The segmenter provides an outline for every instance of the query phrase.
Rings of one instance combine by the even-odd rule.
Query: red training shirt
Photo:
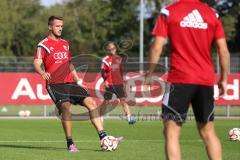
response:
[[[51,77],[51,81],[46,83],[49,84],[56,84],[63,83],[74,82],[70,69],[70,65],[71,60],[68,42],[62,39],[56,40],[54,40],[49,37],[48,37],[43,40],[37,45],[37,50],[34,59],[42,59],[44,64],[45,70],[46,72],[50,73]]]
[[[218,39],[225,38],[225,36],[221,21],[218,17],[218,14],[211,8],[204,3],[199,0],[181,0],[161,10],[161,14],[158,18],[153,31],[153,35],[156,36],[168,37],[170,44],[171,48],[170,65],[170,70],[168,76],[168,81],[172,83],[180,83],[213,86],[214,82],[214,66],[211,58],[210,51],[212,43]]]

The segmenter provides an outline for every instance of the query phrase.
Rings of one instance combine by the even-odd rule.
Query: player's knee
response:
[[[176,123],[175,121],[169,120],[164,122],[164,127],[163,132],[165,139],[170,140],[176,140],[180,138],[180,133],[182,125],[183,124]]]
[[[93,110],[97,108],[96,102],[92,99],[89,99],[88,102],[87,100],[85,104],[88,109],[89,110]]]
[[[66,102],[62,104],[61,107],[61,112],[71,112],[71,104],[68,102]]]
[[[128,105],[126,101],[124,100],[126,99],[120,99],[120,104],[123,106],[127,106]]]
[[[92,110],[97,108],[96,102],[94,101],[92,101],[89,105],[89,109]]]
[[[212,138],[214,135],[215,137],[215,135],[214,131],[205,129],[201,129],[200,128],[199,133],[202,139],[208,140]]]
[[[164,129],[163,132],[164,136],[166,140],[170,140],[177,139],[179,137],[177,133],[177,136],[175,131],[171,131]]]

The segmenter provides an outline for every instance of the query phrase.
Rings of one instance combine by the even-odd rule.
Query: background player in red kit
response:
[[[48,20],[49,35],[37,45],[37,50],[36,54],[34,58],[34,66],[36,70],[42,77],[46,81],[47,85],[47,90],[52,99],[61,113],[62,119],[62,124],[65,134],[67,142],[67,148],[69,152],[77,152],[78,150],[72,139],[72,133],[71,110],[71,104],[79,104],[85,106],[89,110],[90,118],[99,135],[100,139],[103,139],[106,135],[105,131],[103,130],[103,126],[100,119],[100,113],[95,102],[89,95],[87,91],[82,87],[77,84],[80,80],[71,62],[71,60],[68,42],[60,38],[62,33],[63,25],[63,18],[56,16],[51,16]],[[43,63],[45,71],[40,67]]]
[[[151,47],[149,58],[150,67],[146,77],[145,84],[149,84],[151,80],[151,75],[160,56],[167,37],[169,38],[171,49],[171,57],[170,68],[167,80],[170,84],[169,90],[166,90],[163,100],[162,115],[164,127],[165,145],[165,150],[167,159],[177,160],[181,159],[179,139],[182,123],[185,121],[189,105],[191,102],[200,135],[204,142],[209,159],[214,160],[218,160],[222,159],[221,146],[220,142],[215,132],[213,120],[214,120],[213,88],[214,80],[214,66],[211,58],[210,51],[212,43],[215,42],[220,59],[221,72],[220,74],[219,87],[222,92],[222,96],[226,92],[227,76],[229,68],[229,54],[222,25],[217,13],[211,8],[199,0],[181,0],[167,7],[162,9],[155,26],[153,33],[155,40]]]
[[[118,49],[117,45],[113,42],[108,42],[106,45],[106,49],[108,56],[104,57],[102,60],[101,73],[104,80],[105,90],[104,96],[104,100],[101,106],[101,119],[103,123],[103,116],[107,109],[107,106],[111,103],[109,102],[112,98],[112,97],[114,93],[119,100],[120,100],[120,104],[121,104],[127,117],[128,123],[131,124],[135,124],[136,120],[131,117],[131,112],[129,107],[125,100],[126,96],[124,89],[123,70],[122,72],[124,57],[118,54]]]

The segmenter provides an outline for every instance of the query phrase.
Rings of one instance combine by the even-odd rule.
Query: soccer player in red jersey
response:
[[[214,160],[222,160],[221,146],[220,142],[216,134],[213,121],[214,119],[214,100],[213,96],[214,74],[214,65],[212,61],[210,53],[211,45],[215,42],[220,60],[219,62],[221,67],[220,78],[218,84],[219,87],[222,92],[221,95],[224,95],[226,91],[227,80],[227,76],[229,68],[229,52],[227,46],[224,32],[221,21],[217,13],[211,8],[199,0],[181,0],[162,9],[155,25],[153,32],[155,39],[151,47],[149,54],[149,62],[150,64],[148,72],[146,74],[145,84],[150,85],[151,77],[157,62],[158,63],[164,45],[167,37],[168,37],[171,49],[170,62],[170,68],[167,81],[170,83],[169,89],[166,89],[163,100],[162,111],[162,115],[164,127],[165,146],[166,158],[171,160],[177,160],[181,159],[179,139],[183,122],[185,121],[189,105],[191,102],[194,113],[199,133],[204,142],[209,159]]]
[[[120,100],[120,104],[121,104],[127,117],[128,123],[131,124],[135,124],[136,120],[131,117],[131,112],[129,106],[126,102],[125,100],[126,96],[124,89],[124,84],[122,67],[124,59],[125,58],[120,55],[119,55],[117,50],[118,50],[117,44],[113,42],[108,42],[106,45],[106,51],[108,55],[102,59],[101,71],[102,77],[104,80],[105,91],[104,96],[104,100],[101,106],[101,119],[103,123],[103,116],[107,109],[107,107],[110,103],[110,101],[114,93],[119,100]]]
[[[37,73],[41,75],[46,82],[47,86],[46,87],[49,94],[59,110],[61,114],[62,125],[65,133],[67,144],[67,148],[69,152],[78,152],[78,150],[72,139],[72,133],[71,110],[71,104],[78,104],[84,106],[89,110],[90,118],[99,135],[100,140],[106,136],[106,132],[104,131],[102,123],[100,119],[100,113],[95,102],[89,95],[86,89],[80,86],[79,82],[80,80],[75,69],[71,61],[71,57],[68,42],[60,38],[62,33],[63,27],[63,18],[56,16],[51,16],[48,20],[49,35],[37,45],[37,50],[34,59],[34,63],[33,63]],[[44,66],[44,71],[41,67],[42,63]]]

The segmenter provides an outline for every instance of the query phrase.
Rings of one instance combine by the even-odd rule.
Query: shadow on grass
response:
[[[44,150],[64,150],[65,149],[66,151],[66,148],[51,147],[43,146],[37,146],[23,145],[8,144],[0,144],[0,147],[13,148],[28,149]]]
[[[67,151],[67,149],[62,147],[55,147],[41,146],[37,146],[23,145],[7,144],[0,144],[0,148],[3,147],[9,148],[22,149],[28,149],[33,150],[31,149],[38,150],[49,150],[54,151],[52,150],[58,151],[63,150]],[[86,148],[79,148],[80,152],[81,150],[88,151],[103,152],[101,149],[97,150]]]

